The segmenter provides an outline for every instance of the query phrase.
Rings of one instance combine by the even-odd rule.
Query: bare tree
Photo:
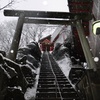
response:
[[[36,24],[25,24],[23,28],[21,40],[20,45],[20,47],[27,45],[30,41],[37,41],[38,43],[38,40],[42,37],[42,33],[47,29],[47,27],[42,25]]]
[[[47,35],[46,34],[49,28],[49,32],[53,30],[51,29],[54,29],[54,27],[51,27],[47,25],[33,24],[24,24],[21,38],[19,47],[21,47],[26,46],[29,42],[33,41],[37,41],[38,42],[41,38],[43,34]],[[2,50],[6,52],[7,53],[8,53],[12,42],[13,37],[15,32],[17,21],[18,20],[15,20],[11,21],[5,22],[2,24],[0,24],[0,50]]]
[[[9,22],[5,22],[4,24],[0,24],[0,50],[3,50],[8,53],[8,51],[9,51],[12,40],[12,38],[13,38],[16,25],[16,21],[13,21]]]
[[[11,7],[16,3],[19,3],[26,0],[9,0],[3,1],[5,0],[0,0],[0,10],[3,10],[4,8]]]

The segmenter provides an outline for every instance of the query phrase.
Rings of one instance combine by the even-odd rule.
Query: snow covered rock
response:
[[[1,51],[0,49],[0,54],[1,54],[5,57],[6,56],[6,52],[5,51]]]
[[[26,46],[29,48],[30,48],[30,53],[34,58],[35,56],[35,59],[40,61],[41,56],[41,52],[37,42],[32,42]]]
[[[66,54],[67,56],[68,50],[68,48],[64,46],[59,43],[59,45],[58,43],[53,52],[53,56],[54,56],[56,60],[62,59]]]

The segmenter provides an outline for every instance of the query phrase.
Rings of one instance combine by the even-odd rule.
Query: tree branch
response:
[[[11,0],[9,3],[2,7],[0,9],[1,10],[9,6],[12,6],[10,5],[14,3],[14,0]]]

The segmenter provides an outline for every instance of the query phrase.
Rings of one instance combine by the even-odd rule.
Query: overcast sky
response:
[[[67,0],[18,0],[21,2],[14,4],[12,8],[7,8],[10,9],[14,9],[18,10],[16,9],[21,10],[38,10],[41,11],[39,10],[44,11],[58,11],[62,12],[63,11],[64,12],[68,12],[68,7]],[[10,19],[10,20],[13,18],[5,17],[3,16],[3,12],[4,11],[0,12],[0,17],[1,21],[4,20],[6,20]],[[1,0],[4,2],[1,3],[0,1],[0,4],[4,5],[10,0]]]
[[[19,4],[21,5],[17,4],[19,6],[15,6],[18,7],[15,9],[20,9],[33,10],[42,10],[46,11],[44,10],[49,11],[65,11],[66,13],[67,9],[67,0],[26,0],[24,1]]]

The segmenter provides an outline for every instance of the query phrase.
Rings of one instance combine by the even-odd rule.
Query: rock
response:
[[[8,87],[7,90],[7,92],[5,96],[4,100],[19,100],[17,99],[22,100],[26,100],[24,98],[24,94],[20,89],[12,87]]]

